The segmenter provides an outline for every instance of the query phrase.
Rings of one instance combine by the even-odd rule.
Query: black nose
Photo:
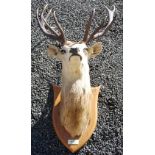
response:
[[[75,54],[79,53],[78,52],[78,49],[76,48],[71,48],[70,51],[70,53]]]

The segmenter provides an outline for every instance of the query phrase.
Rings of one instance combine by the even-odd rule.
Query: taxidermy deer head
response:
[[[91,91],[89,68],[88,62],[89,58],[95,57],[97,55],[102,51],[102,44],[99,42],[97,42],[93,45],[89,47],[87,45],[88,42],[99,37],[103,36],[110,27],[113,21],[114,11],[115,13],[115,7],[111,10],[105,6],[108,12],[109,17],[109,21],[106,25],[103,23],[98,27],[89,35],[89,32],[91,25],[92,20],[95,14],[95,8],[92,12],[88,21],[86,25],[85,33],[83,38],[81,41],[77,42],[70,41],[66,39],[62,28],[59,23],[56,17],[55,11],[51,9],[47,12],[48,4],[46,4],[43,9],[41,15],[39,15],[39,8],[37,11],[37,18],[40,26],[44,33],[50,37],[55,38],[61,44],[58,46],[49,45],[48,49],[48,53],[49,57],[59,59],[62,63],[62,102],[60,110],[60,119],[61,123],[68,132],[72,137],[80,136],[86,129],[90,120],[89,117],[90,109]],[[47,21],[50,15],[52,13],[54,20],[55,24],[59,32],[55,28],[50,26]]]

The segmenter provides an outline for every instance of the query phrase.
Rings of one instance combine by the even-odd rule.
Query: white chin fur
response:
[[[70,59],[70,63],[74,65],[78,65],[82,62],[81,61],[79,56],[72,56]]]

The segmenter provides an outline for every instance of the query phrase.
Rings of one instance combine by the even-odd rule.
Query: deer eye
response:
[[[84,48],[83,52],[84,50],[84,53],[88,53],[88,48]]]
[[[60,50],[62,54],[66,53],[67,52],[63,49]]]

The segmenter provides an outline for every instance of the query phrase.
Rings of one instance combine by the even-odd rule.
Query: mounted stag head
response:
[[[51,57],[56,58],[62,61],[62,101],[60,111],[60,119],[61,123],[71,136],[74,137],[80,136],[86,129],[89,123],[90,119],[90,103],[92,92],[90,82],[88,59],[97,55],[102,51],[102,45],[100,42],[96,42],[95,44],[90,47],[87,47],[87,43],[96,38],[103,36],[110,27],[113,21],[114,11],[115,13],[115,7],[111,10],[105,6],[108,12],[109,16],[109,20],[106,26],[102,23],[99,27],[95,29],[93,33],[89,35],[90,28],[91,26],[92,20],[95,14],[95,9],[93,10],[87,23],[83,40],[78,42],[68,41],[65,37],[63,30],[58,21],[56,17],[55,11],[53,12],[51,8],[47,14],[46,13],[48,6],[48,4],[46,4],[43,9],[41,15],[39,15],[39,8],[37,11],[37,16],[39,24],[44,33],[50,37],[54,38],[61,43],[59,47],[49,45],[48,50],[48,55]],[[56,31],[55,27],[50,26],[47,21],[50,15],[52,13],[54,20],[55,24],[59,32]]]

